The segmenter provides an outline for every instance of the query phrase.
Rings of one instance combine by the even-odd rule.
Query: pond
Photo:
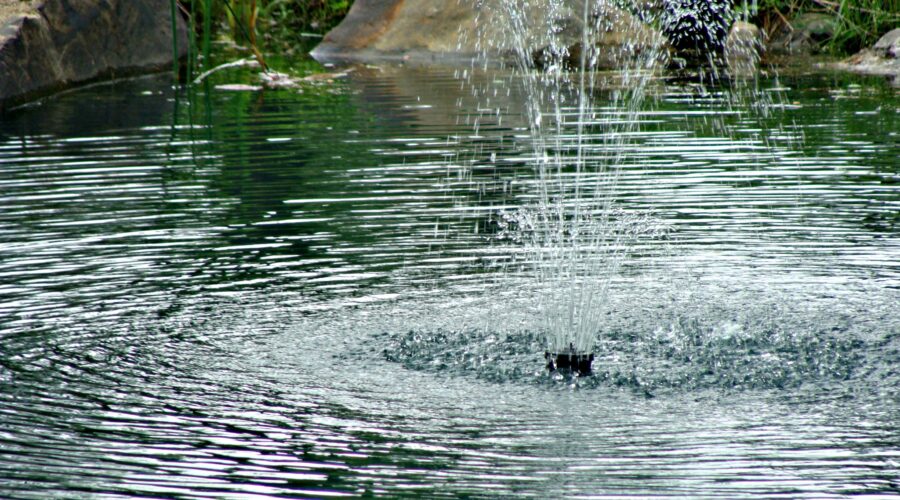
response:
[[[418,497],[836,497],[854,494],[900,494],[900,94],[877,79],[828,74],[771,77],[742,87],[657,78],[637,113],[623,114],[613,86],[597,90],[597,116],[628,118],[628,141],[597,142],[595,161],[616,157],[617,182],[608,186],[617,210],[659,230],[654,238],[636,238],[607,284],[592,376],[575,378],[546,373],[541,292],[521,263],[518,243],[500,238],[503,216],[528,202],[540,187],[517,94],[503,93],[499,111],[481,109],[477,91],[499,78],[514,90],[515,76],[490,74],[460,77],[459,70],[386,65],[355,68],[343,81],[276,91],[173,90],[166,74],[73,90],[5,115],[0,122],[0,495],[11,498],[258,498],[357,496]]]

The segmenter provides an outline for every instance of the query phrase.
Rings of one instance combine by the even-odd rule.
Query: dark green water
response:
[[[648,214],[668,229],[668,239],[639,241],[612,282],[606,322],[597,333],[595,376],[572,382],[543,372],[540,294],[514,264],[515,246],[496,241],[498,213],[525,204],[538,189],[514,92],[491,119],[452,71],[383,68],[358,68],[348,80],[328,86],[245,94],[200,88],[194,96],[172,91],[166,77],[150,77],[71,92],[4,116],[0,122],[0,496],[11,498],[255,498],[354,496],[465,497],[646,496],[827,498],[857,494],[900,496],[900,94],[877,80],[828,75],[760,81],[760,89],[702,89],[684,82],[655,81],[632,138],[620,151],[593,150],[597,162],[620,155],[622,172],[614,194],[620,210]]]

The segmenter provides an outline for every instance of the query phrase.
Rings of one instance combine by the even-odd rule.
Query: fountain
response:
[[[654,77],[665,50],[589,43],[611,37],[592,5],[558,3],[556,20],[523,16],[520,25],[555,26],[554,35],[517,33],[535,45],[463,81],[453,75],[470,67],[420,68],[408,63],[356,68],[345,81],[302,88],[243,92],[215,90],[225,73],[192,90],[173,89],[169,75],[90,86],[17,110],[0,123],[0,498],[138,497],[294,498],[327,497],[680,497],[711,498],[895,496],[900,489],[900,364],[900,205],[896,153],[900,95],[883,81],[833,74],[759,79],[744,86]],[[620,56],[623,72],[603,72],[602,62]],[[670,242],[656,216],[678,228]]]
[[[525,114],[531,146],[530,163],[537,174],[537,190],[529,203],[497,215],[500,238],[525,254],[524,263],[514,270],[528,276],[539,293],[540,306],[546,336],[548,371],[590,375],[594,340],[601,330],[611,281],[637,240],[662,234],[647,214],[637,214],[619,208],[614,197],[621,165],[629,160],[624,153],[640,107],[655,71],[665,62],[664,39],[649,32],[641,20],[648,18],[648,11],[633,16],[608,0],[594,1],[547,0],[536,16],[533,2],[526,0],[503,0],[503,13],[488,22],[503,24],[485,31],[506,33],[505,39],[493,40],[482,37],[484,56],[479,62],[488,65],[497,61],[492,56],[511,46],[511,57],[500,64],[512,66],[525,96]],[[597,102],[604,68],[616,67],[617,71],[610,102]],[[610,33],[643,33],[624,44],[612,47],[604,41]]]
[[[434,61],[438,53],[446,54],[443,61],[471,60],[470,69],[456,72],[478,101],[473,122],[476,137],[481,119],[502,116],[508,103],[498,96],[515,94],[520,99],[512,113],[523,120],[516,130],[528,139],[517,163],[529,165],[534,179],[526,195],[492,216],[493,242],[511,255],[500,275],[520,277],[524,288],[531,289],[539,326],[530,326],[542,334],[548,370],[579,375],[591,374],[592,354],[605,326],[613,281],[630,255],[641,241],[666,239],[669,230],[649,213],[627,208],[615,197],[622,167],[636,161],[629,155],[641,116],[641,108],[660,74],[672,61],[704,67],[714,79],[726,57],[737,57],[726,41],[734,15],[733,0],[666,0],[625,2],[617,0],[465,0],[427,4],[401,2],[357,2],[343,24],[327,36],[314,54],[330,59],[399,60],[412,64]],[[447,40],[448,24],[458,24],[454,48]],[[495,75],[473,80],[475,73]],[[755,51],[752,38],[743,45]]]

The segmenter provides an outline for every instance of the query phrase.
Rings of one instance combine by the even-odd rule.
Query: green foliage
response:
[[[323,34],[340,22],[352,5],[353,0],[175,0],[181,3],[182,11],[196,18],[201,15],[208,22],[203,24],[202,35],[218,28],[226,28],[225,32],[239,44],[245,44],[258,35],[267,41],[281,45],[315,34]]]
[[[187,18],[193,36],[188,47],[188,63],[181,78],[191,80],[194,70],[207,68],[210,60],[211,42],[214,36],[224,36],[233,40],[236,44],[247,47],[263,67],[267,66],[260,47],[260,40],[281,52],[292,53],[296,48],[307,49],[344,17],[352,5],[353,0],[170,0],[174,26],[174,17],[179,13]],[[173,38],[173,50],[177,54],[177,39]]]
[[[836,54],[851,53],[874,44],[881,35],[900,25],[900,0],[758,0],[759,12],[756,20],[769,32],[773,32],[781,26],[790,25],[791,20],[804,13],[822,13],[834,17],[836,21],[836,28],[832,37],[825,42],[824,48],[829,52]]]
[[[346,14],[352,4],[352,0],[267,0],[262,10],[262,15],[280,26],[289,27],[299,30],[323,33],[335,26]]]

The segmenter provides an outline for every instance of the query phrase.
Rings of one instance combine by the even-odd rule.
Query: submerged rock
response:
[[[900,27],[882,36],[871,49],[865,49],[838,64],[839,68],[865,74],[885,76],[891,79],[894,85],[900,86]]]
[[[539,62],[544,58],[573,60],[579,58],[583,43],[584,0],[574,0],[562,3],[537,0],[525,3],[501,0],[441,0],[427,1],[381,0],[357,0],[343,22],[325,36],[321,44],[312,53],[317,59],[442,61],[469,60],[482,56],[502,58],[515,54],[530,55]],[[612,66],[619,56],[661,46],[662,36],[631,14],[619,8],[591,3],[589,22],[594,23],[593,38],[597,66]]]
[[[169,67],[173,59],[171,10],[169,0],[37,0],[26,2],[15,0],[0,0],[0,109],[77,83]],[[185,21],[176,16],[179,55],[186,54],[188,34]]]

